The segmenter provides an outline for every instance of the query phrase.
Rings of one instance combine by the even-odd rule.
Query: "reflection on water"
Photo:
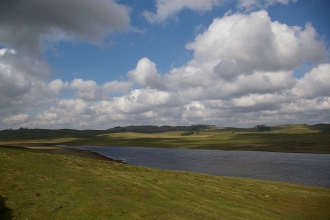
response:
[[[283,153],[248,151],[234,151],[212,150],[179,149],[163,148],[127,147],[96,147],[92,146],[88,147],[74,147],[76,148],[90,150],[114,159],[122,160],[126,163],[163,169],[180,170],[204,173],[221,176],[243,177],[284,182],[296,184],[326,187],[330,187],[330,154]]]

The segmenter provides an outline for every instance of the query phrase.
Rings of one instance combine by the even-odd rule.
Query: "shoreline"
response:
[[[69,156],[74,156],[90,158],[93,159],[104,160],[121,163],[126,163],[122,161],[124,160],[116,160],[112,158],[108,157],[96,152],[89,150],[80,149],[67,147],[61,146],[56,145],[58,151],[54,151],[51,153],[57,154],[61,154],[63,151],[63,153],[68,152],[74,154]],[[67,155],[69,154],[64,154]]]
[[[35,145],[31,146],[25,145],[0,145],[0,147],[19,148],[21,148],[29,150],[36,151],[44,153],[56,154],[69,156],[73,156],[87,158],[91,159],[102,160],[120,163],[125,163],[121,160],[116,160],[103,155],[93,151],[81,149],[79,149],[67,147],[57,145],[49,146],[41,146]]]
[[[247,148],[243,145],[237,145],[229,147],[224,148],[204,147],[198,147],[188,148],[156,146],[148,146],[116,145],[101,145],[93,144],[92,146],[101,147],[135,147],[158,148],[167,148],[200,150],[211,150],[234,151],[249,151],[266,152],[281,153],[316,154],[330,154],[330,151],[324,151],[326,152],[315,150],[307,150],[291,148],[286,146],[284,149],[264,149],[247,147]],[[44,150],[51,151],[57,154],[64,154],[60,151],[66,151],[63,149],[71,149],[84,151],[87,153],[83,154],[79,153],[77,155],[86,155],[82,157],[94,158],[102,160],[102,157],[108,158],[108,159],[113,161],[125,163],[124,161],[112,159],[105,156],[90,150],[86,150],[74,148],[70,147],[86,146],[90,146],[92,145],[80,145],[82,144],[76,145],[72,144],[66,145],[63,143],[34,143],[14,142],[8,143],[4,142],[0,142],[0,146],[12,146],[21,147],[34,150]],[[73,150],[67,153],[71,153],[75,155]],[[94,156],[91,154],[97,154],[100,156]],[[89,151],[91,153],[88,153],[85,151]],[[58,150],[61,148],[63,150]]]

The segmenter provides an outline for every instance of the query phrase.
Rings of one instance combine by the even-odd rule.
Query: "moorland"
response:
[[[329,153],[330,153],[330,124],[318,124],[314,125],[298,124],[294,125],[265,126],[250,128],[220,127],[208,125],[178,126],[137,126],[117,127],[105,130],[83,130],[61,129],[57,130],[37,129],[30,129],[10,130],[0,131],[0,144],[5,145],[10,145],[36,147],[43,147],[59,145],[78,146],[133,146],[156,147],[186,148],[191,149],[246,150],[281,152]]]
[[[325,124],[316,125],[291,125],[273,126],[264,130],[257,128],[224,128],[206,125],[174,127],[139,126],[117,127],[106,130],[79,130],[63,129],[57,130],[35,129],[6,130],[0,132],[0,219],[330,219],[330,188],[314,187],[242,178],[223,177],[179,171],[162,170],[120,163],[92,152],[63,148],[56,145],[140,146],[238,150],[252,150],[315,153],[330,153],[330,126]]]

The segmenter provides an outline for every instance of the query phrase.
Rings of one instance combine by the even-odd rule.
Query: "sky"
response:
[[[270,125],[330,123],[330,25],[330,1],[326,0],[141,0],[28,0],[2,0],[0,6],[0,130],[20,127],[54,129],[66,128],[77,129],[107,129],[117,126],[140,125],[180,125],[207,124],[220,126],[249,127],[260,124]]]

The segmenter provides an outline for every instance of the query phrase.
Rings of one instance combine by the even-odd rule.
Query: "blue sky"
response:
[[[201,0],[191,1],[183,0],[127,1],[100,0],[94,1],[82,0],[78,6],[74,0],[44,1],[33,0],[28,2],[6,1],[0,9],[0,53],[0,122],[0,129],[24,127],[54,128],[101,129],[117,126],[149,124],[158,125],[187,125],[199,123],[227,126],[249,127],[256,124],[319,123],[330,123],[330,72],[329,55],[330,29],[328,24],[330,4],[327,0],[238,0],[234,1],[220,0]]]

